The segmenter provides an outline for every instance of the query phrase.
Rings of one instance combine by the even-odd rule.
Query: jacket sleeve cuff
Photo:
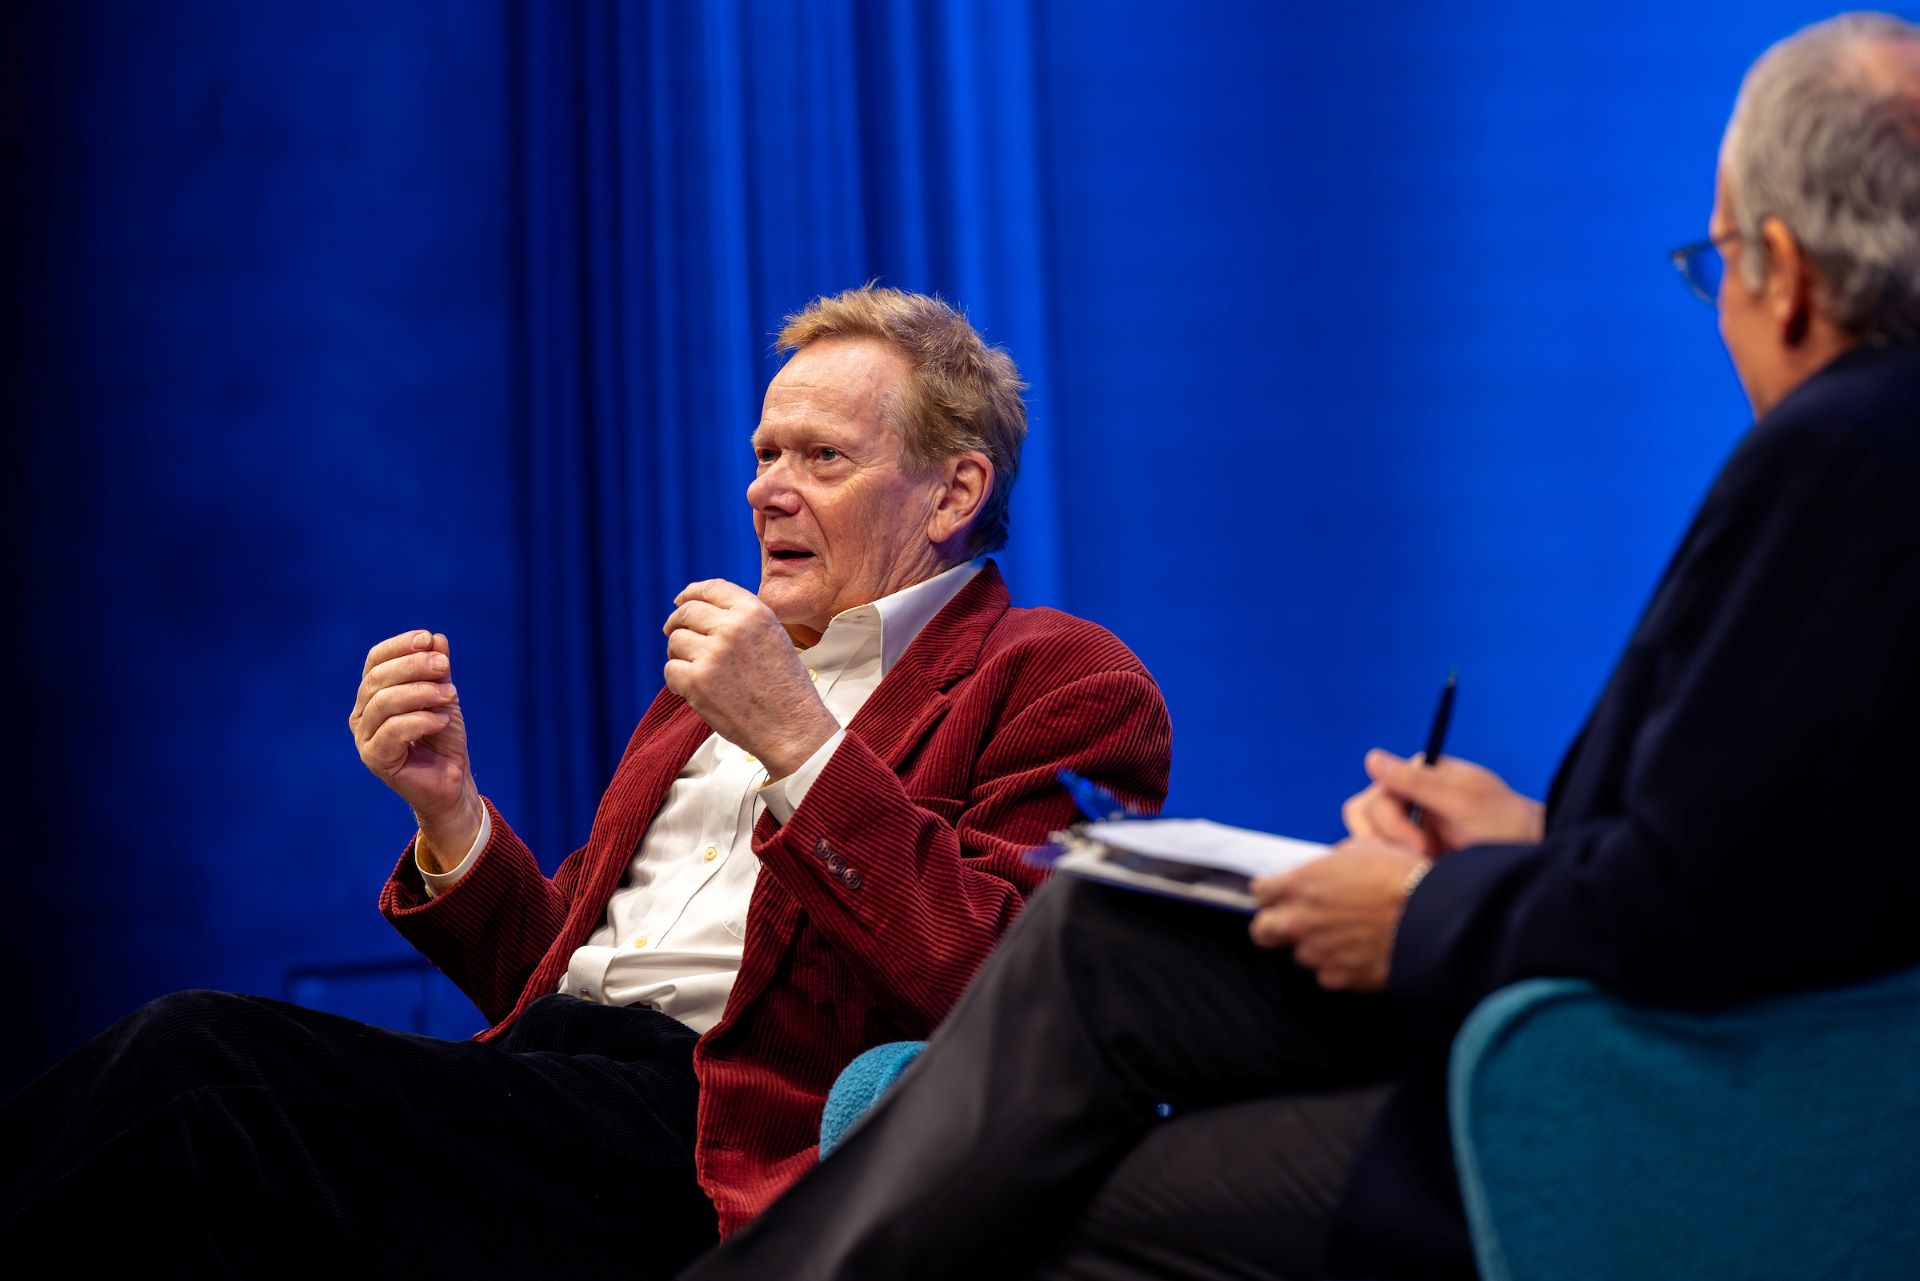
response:
[[[476,888],[474,882],[498,879],[479,874],[490,860],[498,864],[502,858],[512,861],[506,849],[517,840],[488,800],[483,796],[483,837],[454,873],[439,875],[439,879],[453,878],[443,889],[431,888],[417,857],[418,834],[408,840],[380,896],[381,913],[394,921],[424,913],[432,914],[437,907],[457,897],[470,900],[492,898],[484,886]]]
[[[1387,987],[1414,1019],[1435,1019],[1435,1027],[1448,1027],[1499,984],[1484,940],[1474,938],[1474,926],[1484,911],[1487,898],[1497,895],[1499,885],[1541,855],[1538,845],[1490,845],[1467,848],[1439,858],[1408,898],[1395,937]]]

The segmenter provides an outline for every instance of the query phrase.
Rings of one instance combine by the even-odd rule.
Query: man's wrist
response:
[[[1537,843],[1544,839],[1545,831],[1546,805],[1541,802],[1522,797],[1526,820],[1526,829],[1531,843]]]
[[[1424,857],[1408,871],[1401,888],[1399,909],[1395,914],[1387,932],[1386,947],[1388,958],[1388,973],[1391,973],[1391,958],[1396,948],[1399,934],[1412,895],[1434,866],[1434,860]]]
[[[826,740],[809,758],[793,771],[780,778],[769,780],[760,790],[760,795],[778,823],[784,826],[794,815],[843,741],[846,731],[842,727]]]
[[[466,859],[481,829],[485,811],[477,793],[472,793],[448,814],[429,818],[415,814],[421,833],[416,845],[416,858],[423,870],[439,873],[452,872]]]
[[[795,773],[826,743],[842,728],[823,704],[817,704],[817,714],[805,728],[795,731],[782,742],[760,753],[761,759],[768,769],[770,781],[778,781]]]
[[[1407,901],[1435,865],[1432,859],[1422,858],[1408,873],[1403,883],[1401,896],[1403,904]]]

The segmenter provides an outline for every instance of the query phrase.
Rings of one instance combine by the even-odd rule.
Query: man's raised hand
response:
[[[664,671],[667,688],[687,701],[712,730],[765,763],[771,777],[778,780],[792,773],[841,728],[818,695],[786,632],[770,608],[753,593],[726,580],[714,579],[689,584],[675,599],[676,608],[663,625],[669,655]]]
[[[452,870],[464,858],[479,830],[483,809],[471,773],[464,721],[451,673],[449,644],[446,635],[414,630],[383,640],[368,652],[349,723],[362,762],[410,805],[423,834],[421,857],[436,871]]]
[[[1493,772],[1468,761],[1446,756],[1430,766],[1377,749],[1366,754],[1365,768],[1373,783],[1344,803],[1343,819],[1352,837],[1378,839],[1418,848],[1432,857],[1480,843],[1537,843],[1544,834],[1544,806],[1515,792]],[[1426,814],[1424,826],[1415,826],[1405,813],[1409,803],[1420,805]]]

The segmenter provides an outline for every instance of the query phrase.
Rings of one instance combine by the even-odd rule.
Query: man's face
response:
[[[1740,264],[1746,245],[1732,235],[1737,230],[1724,167],[1717,175],[1715,203],[1710,216],[1708,234],[1720,247],[1727,262],[1718,297],[1719,329],[1743,387],[1758,417],[1772,404],[1780,348],[1775,331],[1769,324],[1763,291],[1750,290]]]
[[[802,347],[770,383],[753,441],[758,471],[747,492],[761,546],[762,578],[759,595],[801,642],[812,643],[836,614],[873,601],[932,576],[943,567],[928,534],[928,520],[941,485],[937,474],[912,467],[889,420],[912,374],[906,358],[884,341],[827,337]]]

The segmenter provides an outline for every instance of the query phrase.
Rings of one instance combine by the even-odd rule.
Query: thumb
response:
[[[1441,806],[1453,795],[1442,770],[1429,767],[1412,758],[1400,758],[1376,748],[1366,756],[1365,765],[1370,778],[1391,794],[1430,809]]]
[[[1406,764],[1407,760],[1382,749],[1376,748],[1368,751],[1365,755],[1363,764],[1368,777],[1376,782],[1384,782],[1382,776],[1383,772]]]

